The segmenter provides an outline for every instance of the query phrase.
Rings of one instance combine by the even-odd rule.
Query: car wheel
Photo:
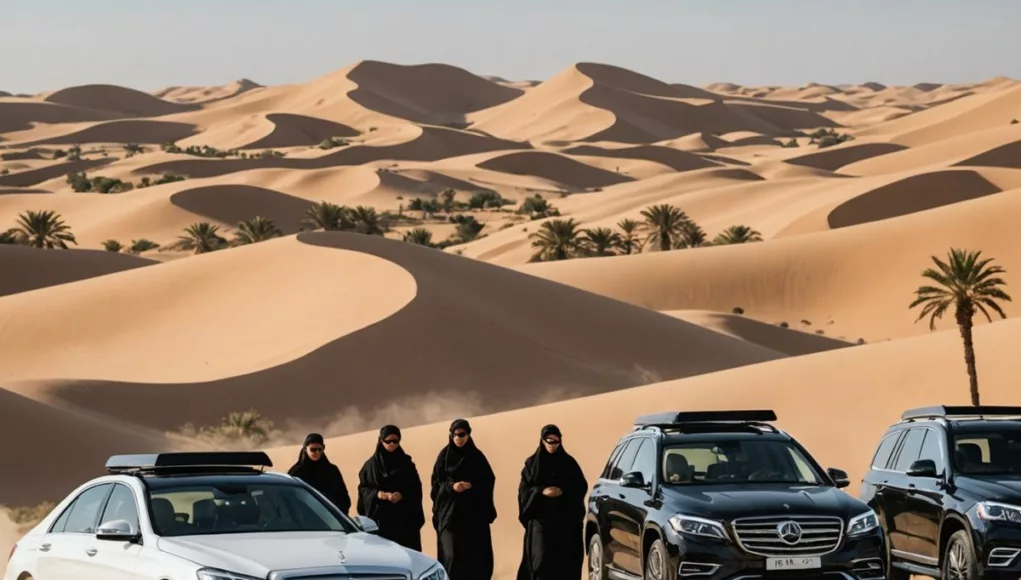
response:
[[[971,539],[965,530],[959,530],[950,537],[943,560],[941,574],[942,580],[974,580],[979,577],[977,564]]]
[[[650,547],[647,555],[645,559],[645,565],[644,580],[675,580],[675,575],[669,566],[666,548],[661,539],[656,539]]]
[[[606,568],[603,559],[603,549],[601,539],[599,533],[595,533],[590,540],[588,552],[588,580],[604,580],[606,576],[605,572]]]

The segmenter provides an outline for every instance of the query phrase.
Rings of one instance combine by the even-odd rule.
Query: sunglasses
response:
[[[463,431],[458,431],[453,433],[453,437],[458,438],[462,438],[467,437],[467,432]]]
[[[324,447],[310,447],[306,450],[310,453],[320,453],[324,451]]]
[[[400,440],[401,439],[397,439],[387,438],[389,439],[384,439],[382,442],[387,445],[394,445],[399,444]]]
[[[544,440],[547,444],[552,445],[558,445],[560,444],[560,440],[551,438],[548,438]]]

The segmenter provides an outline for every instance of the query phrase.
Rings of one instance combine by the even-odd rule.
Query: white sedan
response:
[[[299,580],[306,579],[449,580],[437,560],[373,534],[375,523],[361,516],[351,519],[307,484],[286,474],[261,470],[272,463],[263,452],[201,452],[114,456],[106,463],[110,474],[90,480],[73,491],[17,543],[2,580]]]

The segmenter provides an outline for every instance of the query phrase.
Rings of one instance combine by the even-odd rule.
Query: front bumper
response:
[[[776,579],[873,580],[885,580],[886,558],[882,532],[878,529],[868,534],[855,538],[845,538],[837,550],[820,556],[820,567],[808,569],[767,570],[767,557],[751,554],[742,550],[735,542],[701,537],[683,536],[668,532],[671,564],[677,571],[677,580],[772,580]]]
[[[1016,580],[1021,577],[1021,528],[1014,524],[1006,524],[982,522],[986,525],[974,529],[973,543],[976,548],[976,555],[979,559],[981,570],[984,578],[996,580],[1003,579]]]

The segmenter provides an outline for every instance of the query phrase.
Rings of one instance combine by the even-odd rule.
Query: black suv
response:
[[[890,578],[904,579],[913,574],[943,578],[1021,578],[1021,468],[1021,407],[974,407],[934,406],[905,411],[900,422],[888,428],[878,445],[869,469],[862,482],[860,497],[875,510],[886,533]]]
[[[592,580],[643,578],[647,580],[813,578],[840,580],[883,580],[886,566],[883,534],[875,513],[862,502],[838,489],[850,485],[846,472],[834,468],[824,470],[795,439],[767,422],[777,420],[773,410],[755,411],[705,411],[655,414],[638,417],[633,431],[621,438],[589,496],[585,527],[589,574]]]

